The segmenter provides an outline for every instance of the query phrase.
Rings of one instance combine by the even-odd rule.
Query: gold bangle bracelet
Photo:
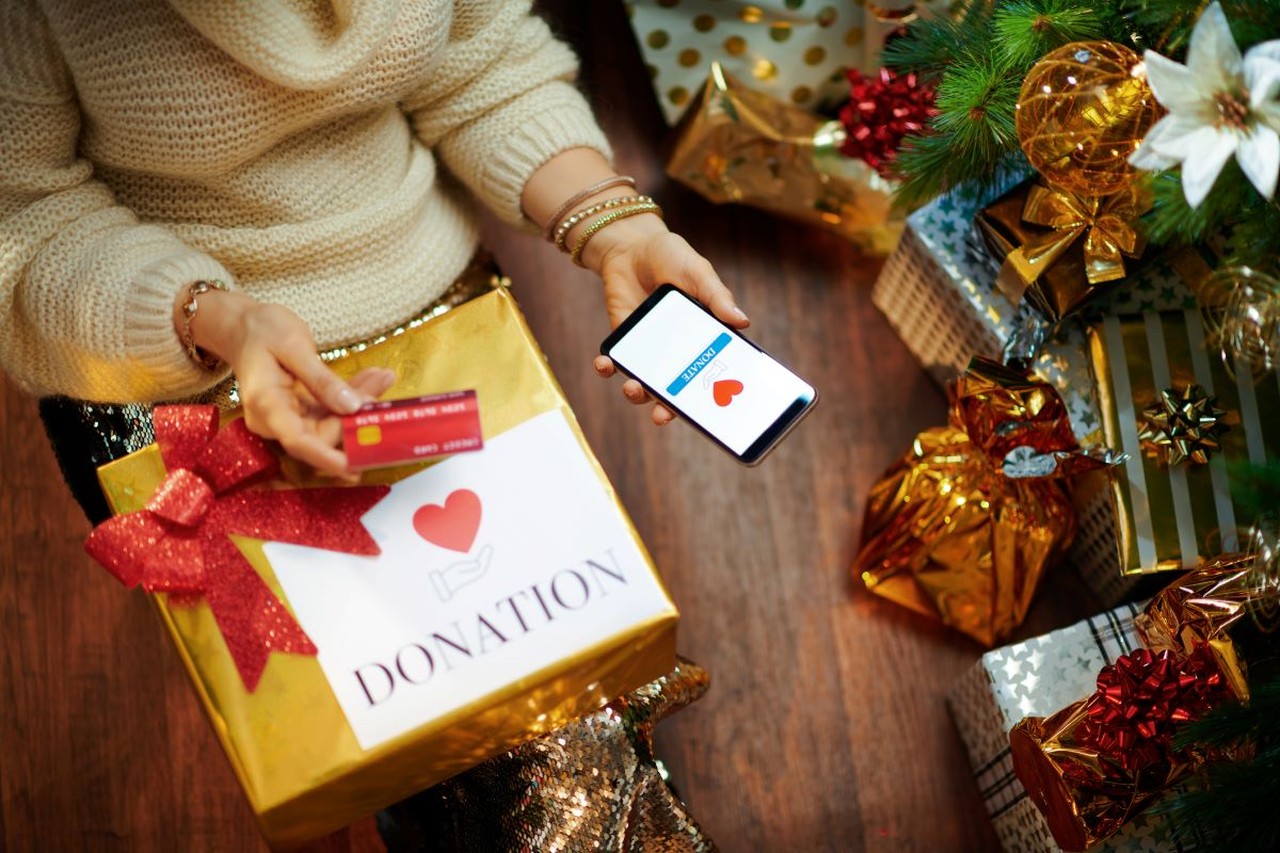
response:
[[[597,213],[627,204],[642,202],[653,203],[653,199],[645,195],[630,195],[609,199],[578,211],[560,223],[555,232],[552,242],[561,252],[568,252],[567,239],[570,232],[574,227]]]
[[[604,214],[587,226],[583,233],[578,239],[571,253],[571,258],[574,264],[581,267],[585,266],[582,262],[581,257],[588,243],[595,234],[612,223],[629,217],[646,213],[655,213],[661,218],[663,212],[657,204],[650,201],[639,203]]]

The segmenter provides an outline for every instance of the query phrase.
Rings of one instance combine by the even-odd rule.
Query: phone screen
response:
[[[815,397],[814,389],[785,367],[712,316],[696,302],[675,288],[662,288],[637,313],[639,318],[621,328],[621,337],[606,343],[607,353],[621,369],[635,377],[677,411],[700,426],[740,458],[751,461],[777,438],[802,414]]]

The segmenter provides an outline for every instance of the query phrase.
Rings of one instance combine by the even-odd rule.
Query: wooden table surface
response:
[[[664,205],[669,223],[709,257],[753,320],[751,335],[821,389],[822,401],[811,417],[758,469],[743,468],[682,424],[658,430],[589,367],[606,326],[597,282],[535,238],[489,228],[493,246],[592,443],[652,551],[682,611],[680,650],[712,671],[708,697],[662,724],[657,746],[694,815],[725,851],[938,851],[995,849],[995,841],[943,700],[949,687],[982,653],[976,644],[867,594],[850,576],[866,491],[917,430],[944,421],[944,399],[869,301],[879,265],[834,236],[747,209],[711,205],[662,177],[660,149],[666,134],[620,4],[575,4],[547,3],[557,28],[582,54],[585,85],[616,148],[619,171],[636,176]],[[60,481],[32,401],[5,379],[0,386],[0,697],[0,848],[8,850],[260,850],[254,822],[171,647],[141,593],[128,593],[84,555],[81,544],[89,527]],[[1096,608],[1065,568],[1049,579],[1020,637],[1069,623]],[[371,819],[315,846],[327,850],[379,850]]]

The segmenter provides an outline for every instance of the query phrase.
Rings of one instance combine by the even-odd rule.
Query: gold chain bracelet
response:
[[[194,281],[188,288],[186,298],[181,307],[183,322],[180,340],[187,354],[192,361],[206,370],[212,372],[218,370],[222,365],[222,360],[202,350],[195,344],[191,329],[191,325],[198,309],[197,297],[211,291],[229,292],[230,288],[220,279]]]
[[[588,225],[577,241],[571,253],[571,258],[574,264],[581,267],[585,266],[582,262],[581,257],[588,243],[595,234],[612,223],[629,217],[646,213],[654,213],[661,218],[662,210],[656,203],[649,201],[634,204],[603,215]]]
[[[646,195],[630,195],[610,199],[593,205],[576,212],[571,216],[561,222],[555,232],[553,242],[560,251],[568,253],[567,240],[568,236],[573,227],[594,215],[626,204],[641,203],[653,203],[653,199]]]

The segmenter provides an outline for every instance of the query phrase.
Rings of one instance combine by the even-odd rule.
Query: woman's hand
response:
[[[726,324],[741,329],[750,323],[710,264],[682,238],[670,232],[661,218],[649,212],[615,221],[592,236],[580,260],[603,278],[607,313],[614,329],[655,289],[663,283],[671,283],[698,299]],[[533,173],[521,194],[522,209],[531,220],[545,228],[558,210],[580,190],[616,176],[608,162],[594,149],[574,148],[559,153]],[[627,186],[615,186],[580,201],[578,209],[610,199],[636,194]],[[651,400],[638,381],[629,380],[623,384],[623,394],[633,403],[642,404]],[[653,409],[653,421],[660,426],[671,421],[675,415],[659,403]],[[595,369],[601,376],[610,377],[615,372],[611,360],[602,356],[595,359]],[[566,245],[573,247],[591,220],[576,225],[567,235]]]
[[[645,214],[624,219],[605,227],[592,238],[583,256],[584,264],[598,273],[604,281],[606,308],[612,328],[616,328],[656,287],[669,282],[698,299],[726,324],[741,330],[749,325],[748,317],[736,304],[730,291],[720,280],[710,262],[697,253],[683,238],[669,231],[657,215]],[[623,385],[624,396],[633,403],[644,404],[651,399],[639,382],[629,378]],[[675,417],[665,405],[656,402],[651,415],[655,424],[664,425]],[[611,377],[616,370],[608,357],[598,355],[593,365],[602,377]]]
[[[236,375],[247,427],[256,434],[278,441],[289,455],[314,467],[319,472],[352,481],[356,477],[348,471],[346,455],[337,448],[341,435],[341,415],[350,414],[387,391],[395,381],[394,371],[373,367],[360,372],[348,383],[332,372],[319,358],[310,329],[296,314],[282,306],[258,302],[242,293],[211,291],[200,296],[199,308],[190,325],[195,344],[228,362]]]

